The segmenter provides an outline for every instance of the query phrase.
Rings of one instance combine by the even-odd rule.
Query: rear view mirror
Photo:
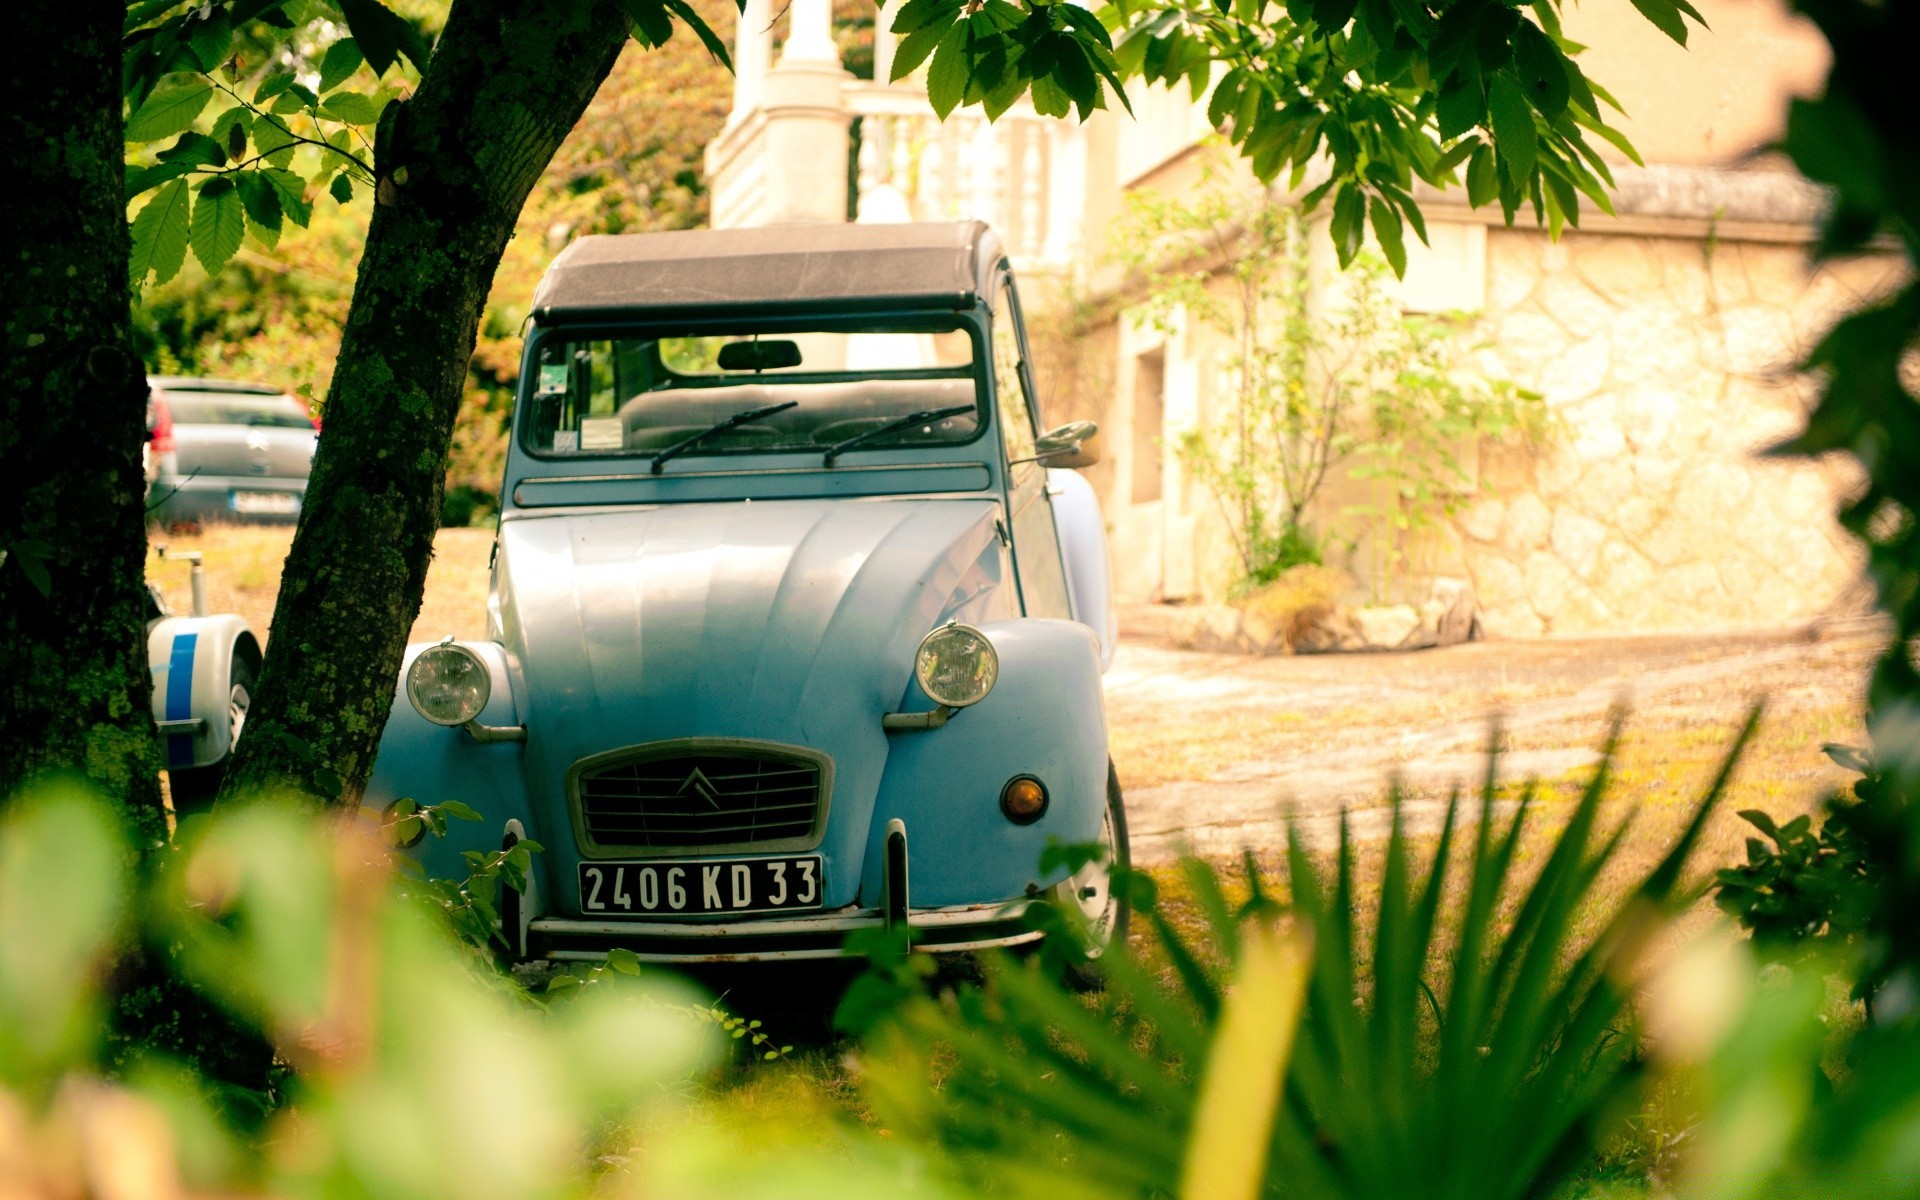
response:
[[[758,371],[796,367],[802,364],[802,355],[797,343],[791,340],[753,340],[728,343],[720,347],[717,359],[718,366],[725,371]]]
[[[1098,456],[1083,445],[1098,433],[1098,424],[1092,421],[1075,421],[1053,428],[1036,439],[1034,459],[1053,467],[1084,467],[1098,463]]]

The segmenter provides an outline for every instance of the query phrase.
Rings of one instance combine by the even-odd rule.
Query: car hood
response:
[[[910,684],[913,650],[926,632],[950,617],[976,622],[1017,615],[998,529],[999,505],[987,500],[839,500],[684,505],[509,520],[502,526],[495,598],[501,637],[514,669],[516,700],[529,732],[525,760],[532,799],[548,813],[550,839],[571,830],[564,797],[565,771],[580,757],[626,746],[685,737],[749,738],[811,747],[835,760],[826,850],[848,849],[857,863],[888,750],[879,718],[899,706]]]

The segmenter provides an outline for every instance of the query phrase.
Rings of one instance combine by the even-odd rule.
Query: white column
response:
[[[1051,264],[1066,264],[1077,248],[1079,229],[1084,214],[1087,164],[1087,151],[1084,126],[1073,120],[1052,120],[1047,123],[1050,139],[1048,162],[1049,173],[1047,234],[1043,257]]]
[[[769,0],[746,0],[744,9],[740,12],[734,53],[735,81],[733,108],[729,116],[729,123],[740,119],[762,104],[765,77],[771,63],[772,34]]]
[[[887,0],[880,8],[876,21],[874,37],[874,58],[873,81],[882,84],[889,82],[899,39],[889,31],[904,0]]]
[[[803,62],[816,63],[822,62],[839,63],[839,52],[832,36],[832,13],[831,0],[789,0],[789,35],[781,53],[782,64]]]

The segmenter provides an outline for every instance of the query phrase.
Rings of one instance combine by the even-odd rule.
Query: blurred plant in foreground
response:
[[[53,784],[15,798],[0,819],[0,1196],[119,1199],[196,1195],[491,1200],[599,1195],[774,1196],[937,1193],[911,1187],[910,1171],[880,1153],[744,1155],[685,1112],[730,1030],[691,988],[667,976],[603,968],[551,1004],[529,995],[458,942],[433,895],[403,893],[381,842],[367,826],[267,802],[189,822],[150,880],[134,881],[134,857],[108,806],[76,786]],[[166,941],[185,983],[268,1037],[289,1073],[284,1102],[259,1135],[193,1064],[150,1055],[108,1076],[105,1022],[116,961],[141,935]],[[677,1127],[681,1135],[635,1149],[636,1129]]]
[[[878,954],[879,979],[849,997],[874,1028],[865,1082],[875,1108],[892,1127],[945,1146],[966,1176],[988,1178],[1014,1194],[1263,1195],[1513,1200],[1550,1194],[1580,1175],[1635,1098],[1646,1064],[1631,1000],[1635,970],[1666,919],[1694,898],[1681,884],[1684,864],[1759,717],[1755,710],[1683,831],[1635,889],[1603,911],[1594,883],[1619,846],[1624,826],[1601,829],[1613,744],[1535,875],[1525,880],[1518,851],[1534,806],[1530,788],[1504,823],[1492,760],[1471,835],[1458,832],[1454,801],[1431,852],[1418,851],[1396,795],[1378,902],[1368,914],[1355,886],[1356,849],[1344,826],[1332,867],[1314,862],[1296,829],[1289,843],[1287,904],[1269,894],[1255,860],[1247,857],[1248,899],[1234,907],[1211,866],[1190,858],[1182,867],[1208,925],[1198,944],[1179,933],[1139,875],[1127,885],[1172,967],[1172,987],[1122,953],[1102,960],[1109,990],[1092,1009],[1039,972],[1002,958],[989,961],[984,986],[960,988],[943,1002],[925,996],[898,955]],[[1264,1022],[1236,1015],[1267,931],[1284,913],[1306,1003],[1293,1006],[1277,984]],[[1229,1122],[1209,1103],[1223,1074],[1275,1059],[1284,1063],[1257,1112],[1244,1103]],[[1252,1174],[1197,1190],[1193,1182],[1224,1152]],[[1250,1122],[1261,1131],[1258,1154],[1232,1150]],[[1292,1036],[1292,1055],[1275,1054],[1270,1039]]]

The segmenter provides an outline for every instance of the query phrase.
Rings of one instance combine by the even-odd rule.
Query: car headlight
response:
[[[475,651],[461,645],[445,642],[427,649],[417,656],[409,669],[406,682],[407,695],[414,708],[429,721],[445,726],[459,726],[475,719],[484,709],[490,695],[491,683],[489,668]]]
[[[975,628],[954,622],[936,629],[925,637],[916,652],[915,673],[921,688],[936,703],[952,708],[963,708],[977,703],[988,695],[997,681],[998,667],[997,655],[987,637]]]

